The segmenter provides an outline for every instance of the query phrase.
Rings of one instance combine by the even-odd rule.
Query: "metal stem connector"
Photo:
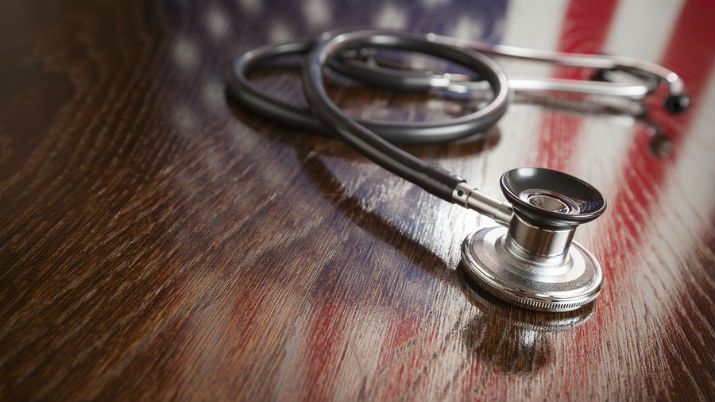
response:
[[[465,182],[461,182],[454,189],[452,195],[455,202],[465,207],[476,211],[493,219],[498,223],[507,227],[512,218],[513,210],[511,204],[494,199]]]

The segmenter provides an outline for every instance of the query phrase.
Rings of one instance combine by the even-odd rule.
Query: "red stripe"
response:
[[[314,310],[311,315],[308,341],[306,355],[306,374],[305,383],[309,385],[301,388],[308,393],[302,399],[314,401],[319,400],[333,400],[333,388],[335,384],[331,377],[335,375],[345,357],[346,350],[342,349],[342,354],[338,358],[338,346],[343,344],[343,338],[348,330],[345,320],[345,315],[335,311],[345,309],[346,303],[331,300],[330,295],[322,295],[314,299]]]

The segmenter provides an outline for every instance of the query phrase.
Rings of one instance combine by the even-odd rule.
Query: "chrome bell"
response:
[[[488,292],[505,301],[533,310],[557,312],[574,310],[594,300],[599,294],[603,281],[602,270],[596,258],[582,246],[572,240],[579,224],[591,221],[601,215],[607,206],[602,194],[589,184],[573,176],[557,171],[539,168],[519,168],[507,172],[501,177],[500,184],[504,194],[513,207],[514,212],[507,228],[502,226],[484,228],[468,236],[463,243],[462,252],[464,267],[469,277]]]

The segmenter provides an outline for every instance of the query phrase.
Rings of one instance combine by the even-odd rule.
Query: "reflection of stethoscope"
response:
[[[524,307],[545,311],[572,311],[596,299],[603,281],[602,271],[596,259],[580,245],[572,241],[577,226],[601,216],[606,207],[606,200],[595,188],[577,178],[558,171],[538,168],[519,168],[506,172],[499,181],[507,202],[501,202],[483,193],[455,174],[430,165],[399,148],[393,144],[421,144],[451,141],[486,130],[499,120],[506,111],[512,92],[567,92],[628,98],[641,100],[665,83],[669,92],[665,105],[668,110],[675,113],[685,110],[689,103],[682,82],[676,74],[662,67],[631,59],[606,56],[567,55],[506,47],[477,44],[435,35],[420,35],[401,32],[369,30],[324,34],[319,40],[281,44],[249,51],[235,61],[227,77],[228,90],[241,104],[257,113],[297,128],[326,135],[334,135],[379,165],[441,198],[495,219],[501,226],[482,229],[467,237],[462,248],[464,266],[470,277],[495,296]],[[350,118],[330,100],[323,83],[323,70],[327,66],[360,81],[393,89],[424,90],[439,88],[458,93],[491,90],[491,97],[485,106],[471,113],[447,121],[403,123],[383,121],[361,121]],[[497,64],[480,53],[485,53],[630,74],[640,80],[635,84],[545,79],[509,80]],[[248,82],[246,72],[279,56],[307,54],[303,76],[303,89],[311,109],[300,108],[275,99],[259,91]],[[457,75],[434,75],[428,72],[396,70],[376,61],[375,56],[364,57],[366,49],[387,49],[418,52],[445,59],[469,69],[475,76]]]

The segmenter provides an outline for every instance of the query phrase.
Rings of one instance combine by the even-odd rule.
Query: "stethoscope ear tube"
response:
[[[258,48],[245,53],[231,63],[226,73],[226,83],[229,95],[244,107],[261,116],[309,133],[331,137],[331,131],[318,120],[314,116],[309,109],[298,107],[271,96],[255,87],[249,81],[247,75],[251,70],[277,58],[295,55],[303,55],[310,51],[315,44],[311,39],[297,42],[292,42]]]
[[[395,48],[420,52],[449,60],[476,71],[491,84],[495,95],[488,105],[474,114],[466,116],[464,124],[470,124],[470,120],[477,119],[493,124],[506,112],[510,95],[506,76],[494,62],[487,58],[471,51],[436,43],[423,36],[385,31],[356,31],[337,35],[320,41],[307,57],[303,71],[303,89],[307,100],[317,117],[326,125],[333,128],[334,135],[379,165],[447,201],[454,202],[454,190],[464,179],[441,168],[430,165],[386,141],[375,133],[346,115],[329,98],[323,82],[323,71],[332,57],[346,50],[365,47]]]
[[[510,87],[517,93],[535,93],[539,94],[560,93],[572,93],[602,97],[624,98],[641,101],[658,90],[662,84],[668,92],[664,106],[672,114],[682,113],[689,107],[690,101],[685,92],[684,84],[677,74],[661,66],[632,58],[617,56],[557,53],[498,45],[490,45],[437,35],[429,34],[430,40],[450,46],[468,49],[492,56],[551,63],[580,68],[592,68],[597,69],[591,80],[578,80],[543,77],[537,78],[512,76],[509,80]],[[424,90],[445,89],[459,93],[468,93],[473,89],[481,88],[479,76],[464,76],[460,74],[435,74],[429,71],[404,69],[404,66],[394,66],[395,62],[365,49],[349,55],[341,55],[329,61],[331,67],[342,74],[366,84],[382,88],[397,90]],[[613,82],[608,78],[611,72],[619,72],[631,76],[636,82]]]

